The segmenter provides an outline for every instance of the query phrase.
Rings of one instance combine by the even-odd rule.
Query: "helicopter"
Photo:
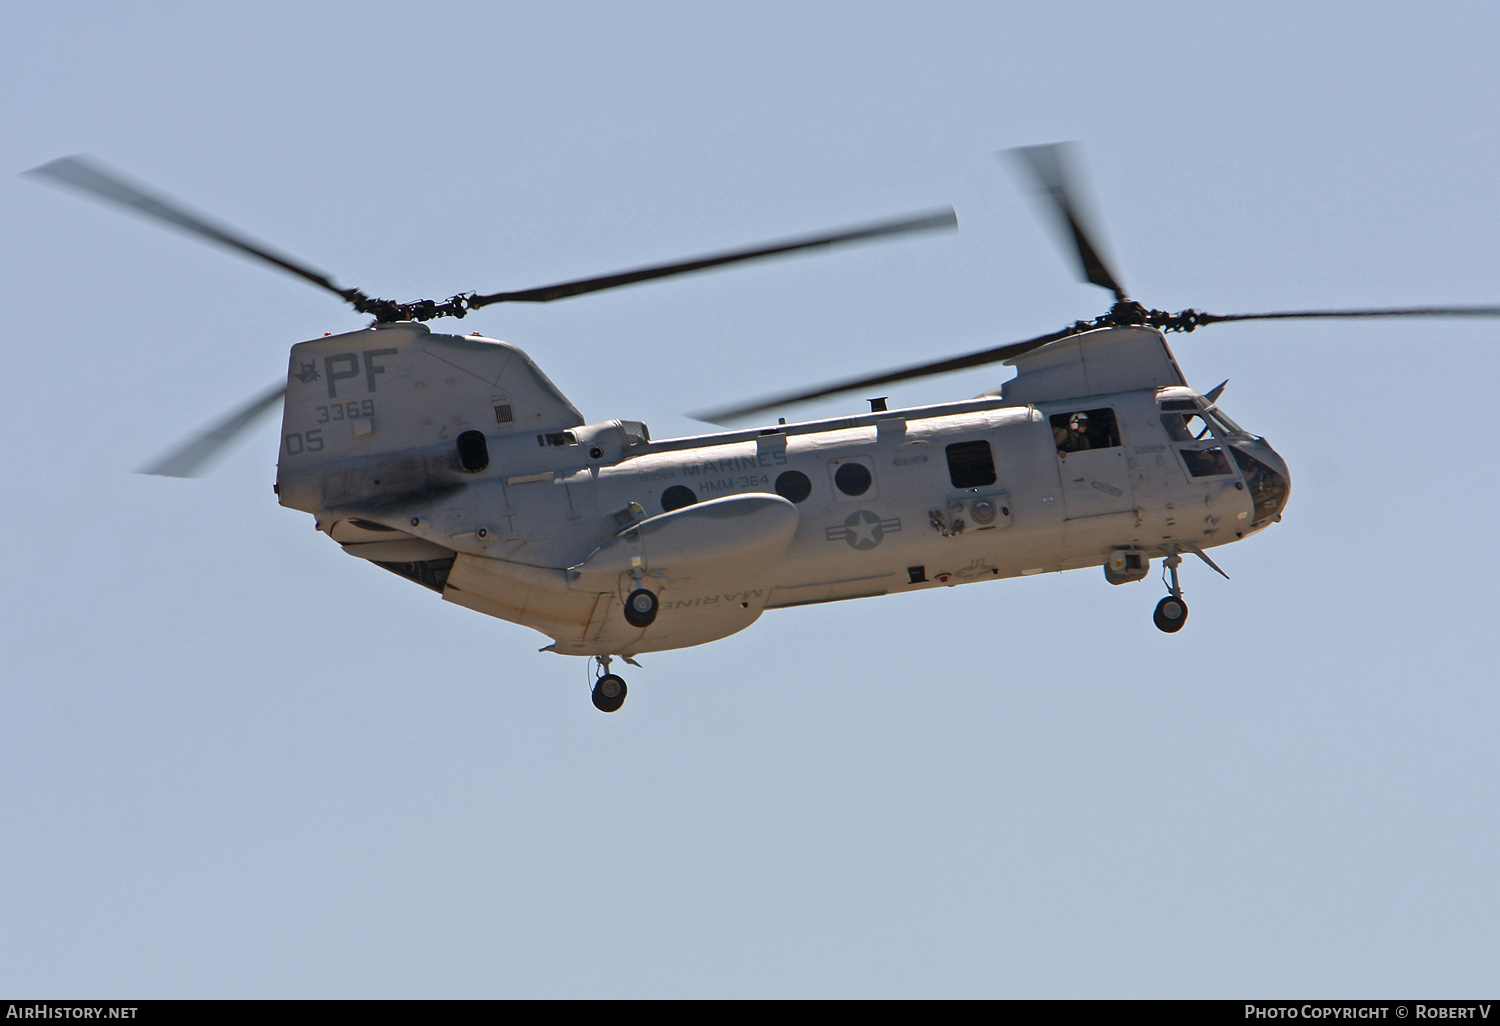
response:
[[[751,626],[764,611],[1099,566],[1112,586],[1143,580],[1159,562],[1166,591],[1151,615],[1157,629],[1175,634],[1189,617],[1179,571],[1188,555],[1227,578],[1206,550],[1252,536],[1280,521],[1291,491],[1288,465],[1264,438],[1241,428],[1219,405],[1225,384],[1201,393],[1187,383],[1166,336],[1232,321],[1330,318],[1500,316],[1500,307],[1438,307],[1225,314],[1152,310],[1132,299],[1103,257],[1081,212],[1069,143],[1010,150],[1076,258],[1082,279],[1113,294],[1108,312],[1023,341],[787,393],[697,415],[713,424],[737,423],[796,403],[989,364],[1014,366],[1015,377],[975,398],[894,410],[879,396],[856,415],[655,439],[641,420],[588,421],[520,347],[478,334],[439,334],[426,324],[504,302],[545,302],[740,262],[958,227],[949,209],[533,289],[398,303],[350,288],[81,157],[62,158],[27,172],[127,208],[307,280],[373,318],[368,327],[294,344],[286,379],[144,470],[166,476],[191,476],[260,415],[283,408],[275,490],[280,505],[306,513],[345,552],[440,594],[445,601],[537,630],[551,641],[541,651],[590,659],[592,703],[604,713],[620,710],[629,690],[611,662],[715,641]]]

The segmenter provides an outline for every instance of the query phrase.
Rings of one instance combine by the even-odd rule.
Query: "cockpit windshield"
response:
[[[1172,441],[1177,442],[1189,442],[1207,439],[1212,431],[1210,425],[1199,412],[1189,413],[1163,412],[1161,416],[1162,423]]]
[[[1251,437],[1233,421],[1215,407],[1204,408],[1202,399],[1168,399],[1161,402],[1161,422],[1173,442],[1207,441],[1216,438],[1222,439]]]
[[[1252,528],[1259,528],[1278,518],[1289,497],[1289,481],[1284,461],[1260,438],[1245,431],[1205,396],[1160,399],[1160,420],[1190,478],[1228,477],[1238,471],[1249,491],[1253,504]]]
[[[1216,405],[1205,411],[1204,416],[1216,424],[1218,429],[1217,433],[1221,437],[1252,437],[1238,425],[1221,410]]]
[[[1289,483],[1286,477],[1236,444],[1230,447],[1231,453],[1249,487],[1254,506],[1254,517],[1251,526],[1257,528],[1278,517],[1289,498]]]

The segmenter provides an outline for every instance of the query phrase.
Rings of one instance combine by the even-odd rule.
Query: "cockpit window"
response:
[[[1211,435],[1211,427],[1209,421],[1205,419],[1201,412],[1187,413],[1163,412],[1161,416],[1162,425],[1173,442],[1188,442],[1205,440]]]
[[[1063,453],[1118,447],[1121,443],[1115,415],[1112,409],[1105,408],[1054,414],[1049,418],[1058,452]]]
[[[1191,399],[1167,399],[1161,401],[1162,423],[1172,441],[1207,441],[1211,435],[1220,439],[1252,437],[1216,406],[1203,397]]]
[[[1221,410],[1215,407],[1205,412],[1205,416],[1215,423],[1221,437],[1237,436],[1244,437],[1249,437],[1247,433]]]
[[[1231,452],[1249,486],[1254,505],[1254,517],[1251,527],[1259,527],[1276,517],[1286,504],[1289,492],[1289,484],[1283,476],[1264,463],[1236,447],[1232,447]]]
[[[1191,476],[1196,478],[1201,477],[1228,475],[1234,472],[1222,447],[1216,447],[1209,449],[1181,449],[1180,454]]]

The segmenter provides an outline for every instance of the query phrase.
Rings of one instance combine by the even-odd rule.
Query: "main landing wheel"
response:
[[[1153,615],[1153,621],[1159,630],[1169,633],[1174,633],[1182,629],[1188,616],[1188,608],[1186,604],[1180,597],[1168,596],[1159,602]]]
[[[659,605],[657,597],[646,589],[636,589],[627,596],[624,605],[624,616],[629,624],[638,628],[649,627],[656,617]]]
[[[619,676],[612,674],[606,674],[598,679],[592,691],[592,703],[602,712],[611,713],[619,710],[623,704],[627,694],[626,682]]]

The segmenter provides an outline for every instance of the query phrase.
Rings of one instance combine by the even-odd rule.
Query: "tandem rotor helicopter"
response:
[[[878,398],[860,415],[656,440],[638,420],[587,421],[519,347],[478,335],[437,334],[424,323],[504,302],[543,302],[748,260],[957,226],[949,210],[540,288],[401,303],[338,287],[329,278],[75,156],[27,172],[127,207],[303,278],[374,318],[369,327],[293,345],[286,380],[145,471],[189,477],[258,415],[282,405],[276,491],[281,505],[303,511],[346,552],[439,593],[446,601],[535,629],[552,640],[543,650],[594,661],[593,705],[606,713],[620,709],[627,691],[611,660],[715,641],[750,626],[765,610],[1098,566],[1112,585],[1143,579],[1159,559],[1168,591],[1152,615],[1159,630],[1176,633],[1188,618],[1178,571],[1188,554],[1223,574],[1205,550],[1247,537],[1279,521],[1291,489],[1287,465],[1265,440],[1241,428],[1217,404],[1224,385],[1201,394],[1186,383],[1165,336],[1227,321],[1372,317],[1500,316],[1500,307],[1442,307],[1231,314],[1154,311],[1131,299],[1090,239],[1070,182],[1068,147],[1060,144],[1013,151],[1074,249],[1084,278],[1115,296],[1109,312],[1024,341],[786,394],[700,416],[720,424],[817,398],[993,363],[1015,366],[1017,376],[977,398],[892,411]]]

